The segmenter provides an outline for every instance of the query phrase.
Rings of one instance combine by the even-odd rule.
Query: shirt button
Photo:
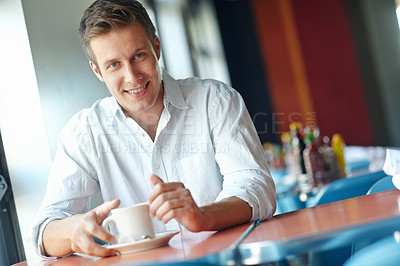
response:
[[[145,136],[145,134],[143,133],[141,133],[141,137],[144,138]]]
[[[155,169],[159,169],[160,167],[160,165],[156,163],[154,166]]]

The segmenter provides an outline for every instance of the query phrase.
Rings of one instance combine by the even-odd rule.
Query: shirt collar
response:
[[[183,95],[180,86],[179,82],[170,76],[164,68],[162,68],[162,77],[164,92],[164,103],[167,102],[171,103],[174,106],[179,109],[185,109],[189,108]],[[122,116],[123,118],[127,118],[126,117],[121,107],[118,103],[116,99],[113,97],[113,101],[112,105],[113,113],[118,116]]]
[[[179,82],[170,76],[164,68],[162,68],[163,72],[162,71],[163,76],[162,77],[163,81],[164,95],[164,101],[167,101],[179,109],[185,109],[189,108],[182,93]]]
[[[123,118],[124,121],[126,118],[126,116],[123,111],[122,108],[117,101],[115,97],[112,96],[112,109],[114,114],[118,117]]]

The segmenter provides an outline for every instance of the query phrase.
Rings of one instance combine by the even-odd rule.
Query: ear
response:
[[[155,50],[158,61],[160,59],[161,47],[160,41],[158,37],[159,36],[155,36],[155,40],[154,40],[156,51]]]
[[[94,62],[90,60],[89,62],[90,66],[94,73],[98,78],[100,81],[104,82],[104,78],[102,76],[100,71],[97,66]]]

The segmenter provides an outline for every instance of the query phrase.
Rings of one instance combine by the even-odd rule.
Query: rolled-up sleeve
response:
[[[85,141],[82,141],[82,130],[79,129],[79,123],[73,119],[68,126],[64,128],[59,135],[58,142],[58,148],[49,174],[49,178],[45,195],[40,208],[33,222],[30,237],[30,243],[38,255],[45,259],[55,258],[46,256],[44,249],[42,236],[45,228],[51,221],[64,218],[88,211],[90,196],[98,192],[99,188],[98,181],[94,178],[95,174],[89,158],[90,153],[82,150],[87,148],[85,146]]]
[[[260,141],[253,123],[242,98],[238,92],[227,86],[223,89],[217,90],[210,105],[209,112],[210,123],[213,141],[215,146],[223,146],[215,148],[215,157],[218,165],[223,176],[223,188],[221,192],[217,197],[217,201],[229,197],[237,197],[247,202],[252,207],[252,220],[260,219],[261,220],[269,219],[274,213],[276,209],[275,186],[268,169],[267,162]]]

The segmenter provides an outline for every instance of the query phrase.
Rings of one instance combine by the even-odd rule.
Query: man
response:
[[[112,96],[96,102],[91,108],[83,110],[73,117],[59,134],[58,150],[51,169],[47,191],[35,225],[32,231],[32,239],[40,255],[57,257],[76,252],[97,256],[112,256],[117,251],[104,248],[93,241],[93,236],[108,242],[114,242],[116,238],[101,227],[102,222],[114,208],[148,201],[156,231],[179,229],[181,225],[190,231],[219,230],[256,219],[269,219],[275,211],[275,187],[268,170],[256,132],[242,99],[236,91],[225,84],[212,80],[202,80],[195,78],[175,80],[158,65],[161,47],[153,25],[141,3],[131,0],[97,0],[84,12],[80,27],[82,42],[94,74],[106,84]],[[92,210],[87,209],[90,196],[100,191],[105,203]]]

